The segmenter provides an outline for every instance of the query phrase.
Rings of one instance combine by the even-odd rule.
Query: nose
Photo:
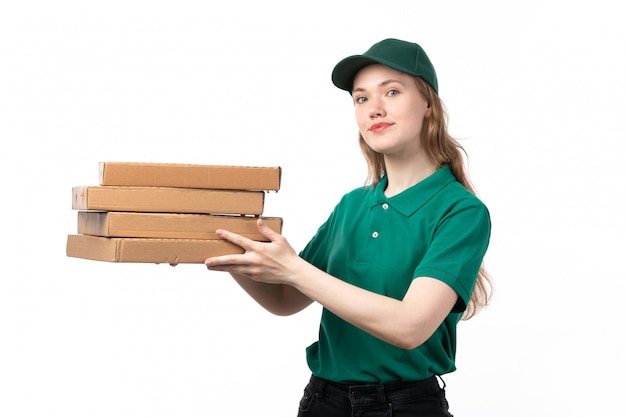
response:
[[[384,117],[386,113],[380,99],[371,98],[369,101],[370,106],[369,111],[369,115],[372,119],[380,117]]]

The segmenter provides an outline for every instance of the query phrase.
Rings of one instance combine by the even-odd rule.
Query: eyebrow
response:
[[[385,86],[392,83],[397,83],[403,86],[405,85],[402,81],[394,79],[391,79],[383,81],[377,85],[380,86]],[[363,88],[356,88],[351,91],[353,92],[361,92],[366,90]]]

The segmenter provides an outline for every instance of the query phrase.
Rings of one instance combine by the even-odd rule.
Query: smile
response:
[[[391,126],[393,125],[389,123],[376,123],[370,127],[370,131],[375,132],[373,133],[378,133],[385,130],[386,129]]]

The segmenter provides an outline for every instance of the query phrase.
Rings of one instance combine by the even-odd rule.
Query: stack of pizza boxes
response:
[[[100,162],[99,167],[99,185],[72,187],[72,209],[77,210],[77,234],[67,235],[66,256],[93,260],[115,262],[156,263],[203,263],[207,257],[243,252],[242,248],[215,235],[216,229],[225,229],[257,241],[267,240],[257,229],[257,221],[260,217],[274,231],[281,233],[283,218],[262,216],[266,192],[280,190],[281,167],[207,165],[130,162]]]

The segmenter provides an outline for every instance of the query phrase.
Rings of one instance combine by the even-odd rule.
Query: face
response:
[[[368,145],[375,151],[381,153],[387,157],[396,156],[413,156],[421,153],[421,146],[420,135],[424,118],[430,116],[430,109],[427,102],[419,91],[413,77],[379,64],[372,64],[359,71],[354,79],[352,95],[355,108],[356,121],[361,134]]]

